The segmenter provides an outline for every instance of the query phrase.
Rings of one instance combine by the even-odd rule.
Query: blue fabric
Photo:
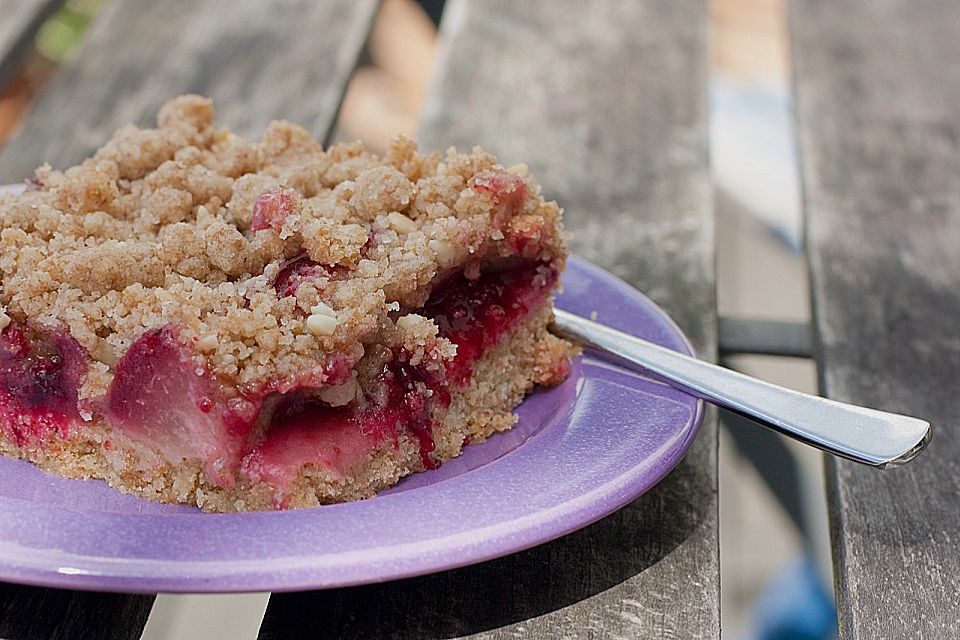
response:
[[[837,637],[836,609],[831,595],[821,580],[810,557],[803,557],[794,562],[773,579],[753,604],[754,627],[756,640],[827,640]]]

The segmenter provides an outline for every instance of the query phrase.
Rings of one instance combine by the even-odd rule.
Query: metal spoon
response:
[[[856,406],[787,389],[671,350],[556,308],[553,327],[557,334],[581,344],[620,364],[656,374],[673,386],[749,418],[760,424],[829,453],[878,468],[893,468],[912,460],[926,447],[932,435],[929,422],[913,417]]]

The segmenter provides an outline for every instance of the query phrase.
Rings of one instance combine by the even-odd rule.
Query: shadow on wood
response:
[[[151,595],[136,595],[84,592],[24,586],[0,583],[0,637],[10,640],[123,640],[139,638],[147,621],[155,597]]]
[[[386,583],[337,590],[297,593],[271,599],[260,635],[261,640],[292,637],[411,638],[443,638],[460,637],[529,621],[615,588],[623,582],[657,564],[691,537],[704,518],[701,495],[714,489],[707,474],[683,461],[662,483],[624,509],[588,527],[563,538],[514,555],[444,573]],[[644,515],[670,512],[672,518],[650,521]]]

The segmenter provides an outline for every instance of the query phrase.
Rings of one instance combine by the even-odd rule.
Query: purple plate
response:
[[[337,587],[401,578],[468,565],[535,546],[585,526],[622,507],[660,481],[682,458],[697,434],[703,415],[702,402],[664,385],[587,356],[576,360],[571,377],[558,387],[533,393],[518,410],[520,421],[514,429],[473,447],[436,470],[414,475],[371,500],[284,512],[213,515],[183,506],[159,505],[116,492],[100,481],[67,480],[45,474],[26,462],[0,458],[0,580],[56,587],[131,592],[201,592],[274,591]],[[560,307],[586,316],[595,311],[602,322],[684,352],[692,351],[681,332],[656,305],[623,282],[582,260],[572,259],[564,279],[565,292],[557,299]]]

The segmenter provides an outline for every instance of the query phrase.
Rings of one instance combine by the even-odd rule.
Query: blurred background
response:
[[[809,302],[801,245],[801,224],[789,88],[789,49],[784,30],[784,8],[779,0],[712,0],[711,157],[718,221],[718,303],[721,316],[808,322]],[[819,639],[836,637],[820,454],[725,415],[720,448],[721,586],[723,637],[738,639]],[[444,0],[384,0],[359,68],[350,82],[334,133],[334,141],[361,139],[373,150],[382,149],[399,132],[415,138],[424,99],[430,84]],[[26,59],[0,98],[0,146],[14,132],[20,118],[54,71],[82,46],[85,30],[100,8],[100,0],[68,0],[42,26]],[[254,638],[267,601],[267,594],[221,596],[159,596],[143,638]],[[816,391],[815,367],[808,359],[739,355],[726,363],[758,377],[805,391]]]

